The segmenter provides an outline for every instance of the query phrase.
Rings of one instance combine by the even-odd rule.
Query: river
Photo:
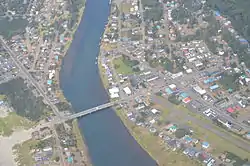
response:
[[[63,61],[60,76],[61,87],[67,100],[71,103],[76,112],[85,109],[105,103],[108,101],[108,97],[99,76],[98,67],[95,62],[99,52],[99,42],[108,19],[110,7],[109,4],[109,0],[88,0],[86,4],[84,14],[69,50]],[[89,149],[89,155],[94,166],[155,166],[156,162],[141,148],[129,133],[115,113],[114,111],[109,108],[82,118],[79,121],[80,128],[85,138],[86,143]]]

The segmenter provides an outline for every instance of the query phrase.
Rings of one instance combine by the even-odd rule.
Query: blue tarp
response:
[[[215,15],[217,16],[221,16],[220,12],[219,11],[215,11]]]

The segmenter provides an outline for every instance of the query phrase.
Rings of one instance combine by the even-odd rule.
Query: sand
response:
[[[13,153],[12,147],[17,144],[19,144],[27,140],[31,139],[31,134],[34,130],[35,129],[30,129],[28,130],[14,131],[12,135],[8,137],[4,137],[0,136],[0,166],[16,166],[17,164],[15,161],[15,156]]]

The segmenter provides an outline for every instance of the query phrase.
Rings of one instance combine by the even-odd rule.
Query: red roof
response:
[[[232,113],[235,111],[233,108],[229,107],[227,110],[227,112]]]
[[[191,98],[189,97],[187,97],[183,99],[184,104],[185,103],[189,103],[191,100]]]

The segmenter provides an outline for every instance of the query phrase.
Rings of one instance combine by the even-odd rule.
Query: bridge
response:
[[[65,121],[70,120],[77,118],[82,117],[95,112],[103,110],[103,109],[111,107],[117,103],[114,102],[108,102],[110,103],[106,103],[92,108],[85,110],[79,112],[68,116],[63,117],[64,122]]]

